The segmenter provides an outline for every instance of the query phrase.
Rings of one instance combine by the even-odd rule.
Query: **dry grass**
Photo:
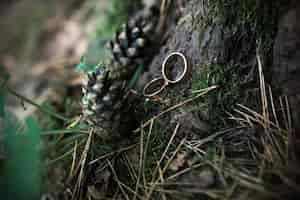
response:
[[[295,178],[299,176],[297,169],[295,146],[297,139],[293,131],[290,107],[287,97],[274,98],[271,88],[265,83],[262,64],[258,54],[257,59],[259,75],[261,110],[257,111],[240,104],[229,114],[229,118],[235,122],[236,127],[210,134],[200,139],[189,140],[185,138],[178,140],[178,133],[180,129],[179,122],[168,135],[163,135],[161,130],[156,130],[155,125],[160,123],[160,118],[171,111],[184,106],[203,96],[218,86],[214,86],[200,91],[194,91],[197,95],[164,110],[143,124],[135,131],[140,133],[138,139],[115,150],[101,154],[92,151],[94,145],[101,145],[92,139],[92,131],[87,137],[85,147],[79,149],[79,143],[75,142],[72,151],[72,163],[69,174],[69,185],[76,184],[72,190],[73,199],[85,198],[85,191],[87,184],[91,184],[92,171],[110,171],[110,177],[107,181],[109,186],[100,199],[137,199],[142,200],[163,199],[161,200],[203,197],[210,199],[252,198],[257,199],[281,199],[289,197],[300,191],[300,186]],[[209,169],[214,175],[214,183],[210,186],[204,187],[196,181],[184,182],[181,177],[187,177],[191,173],[200,173],[205,169]],[[176,171],[170,170],[170,165],[180,152],[188,152],[184,167]],[[152,144],[155,137],[164,137],[168,140],[161,139],[159,147]],[[133,151],[137,151],[137,160],[131,160],[129,156]],[[159,157],[154,153],[160,152]],[[291,175],[291,170],[295,175]]]
[[[294,135],[294,131],[292,127],[291,114],[289,103],[287,97],[280,97],[279,102],[275,102],[273,96],[271,88],[265,83],[262,64],[259,55],[257,55],[257,59],[260,83],[261,105],[261,113],[257,112],[243,105],[238,104],[231,118],[241,125],[243,127],[256,129],[257,134],[256,136],[258,143],[257,143],[249,148],[253,156],[258,163],[255,169],[249,173],[243,172],[230,167],[226,171],[244,187],[248,189],[257,191],[265,196],[269,196],[276,199],[281,199],[287,196],[286,191],[290,192],[290,196],[297,191],[294,190],[297,184],[291,180],[295,177],[287,177],[281,176],[277,181],[270,179],[268,181],[268,176],[283,172],[291,167],[296,167],[298,164],[292,161],[290,154],[295,156],[294,147],[295,143],[297,140]],[[286,179],[292,182],[292,183],[283,187],[279,191],[277,187]],[[293,184],[293,188],[289,186]],[[297,187],[299,190],[299,185]]]

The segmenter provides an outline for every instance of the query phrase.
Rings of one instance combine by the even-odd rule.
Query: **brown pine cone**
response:
[[[148,15],[137,15],[137,17],[121,27],[117,32],[114,40],[110,41],[108,45],[112,53],[112,57],[108,62],[108,67],[97,68],[94,72],[89,72],[86,78],[86,82],[83,87],[83,93],[82,104],[84,120],[90,125],[96,128],[99,131],[95,131],[104,139],[109,140],[120,137],[123,133],[127,133],[134,128],[135,122],[135,118],[132,113],[133,110],[127,101],[126,94],[127,90],[126,86],[128,81],[133,74],[138,64],[146,64],[150,59],[154,48],[152,37],[154,34],[155,25],[157,21],[157,17],[151,18],[151,23],[147,22],[150,16],[148,12]]]
[[[108,47],[111,51],[112,55],[109,65],[109,70],[110,72],[109,77],[113,79],[128,79],[133,73],[136,68],[138,64],[144,64],[148,62],[153,54],[154,50],[155,42],[153,41],[155,33],[155,25],[157,21],[154,17],[151,23],[147,23],[142,17],[138,17],[130,21],[126,24],[123,24],[120,29],[116,32],[115,39],[108,43]]]
[[[82,104],[84,120],[90,125],[95,127],[99,131],[95,131],[105,140],[108,136],[114,139],[114,136],[118,136],[120,132],[121,123],[123,123],[126,118],[125,116],[123,121],[121,119],[125,109],[124,108],[126,101],[123,97],[125,90],[125,82],[118,80],[113,80],[109,78],[109,72],[107,68],[102,67],[97,69],[93,72],[89,72],[86,78],[86,82],[82,88],[83,92]]]

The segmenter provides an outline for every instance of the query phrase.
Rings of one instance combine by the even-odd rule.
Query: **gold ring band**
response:
[[[186,57],[181,53],[179,52],[174,52],[170,54],[165,58],[164,62],[163,60],[162,69],[162,75],[166,82],[172,83],[176,83],[183,79],[187,71],[187,68],[188,66]],[[184,63],[184,66],[183,71],[179,77],[175,80],[172,80],[167,77],[166,73],[167,61],[173,56],[177,56],[181,57]]]
[[[163,78],[158,78],[154,79],[147,83],[143,90],[143,95],[147,97],[152,97],[160,93],[166,86],[167,85],[165,79]],[[152,89],[153,87],[157,87],[156,84],[158,84],[158,89],[155,89],[157,88]],[[149,90],[151,91],[148,91]]]

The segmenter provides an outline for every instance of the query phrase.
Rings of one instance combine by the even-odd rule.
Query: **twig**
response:
[[[47,136],[58,135],[62,134],[75,133],[79,133],[86,134],[90,132],[91,131],[80,129],[67,129],[63,130],[63,129],[61,130],[49,130],[41,131],[41,135]]]
[[[88,163],[88,165],[91,165],[103,159],[113,155],[119,153],[129,150],[135,147],[137,144],[133,144],[133,145],[119,149],[119,150],[108,153],[93,160]]]
[[[205,163],[199,163],[197,164],[182,170],[166,178],[167,180],[171,180],[177,177],[190,171],[194,169],[198,169],[197,168],[205,165]]]
[[[81,187],[83,182],[84,176],[85,175],[84,172],[86,164],[86,162],[89,150],[90,150],[90,146],[92,141],[92,138],[94,130],[92,128],[91,130],[84,149],[79,163],[80,167],[79,178],[78,176],[77,184],[74,191],[72,199],[78,198],[74,196],[78,191],[79,195],[80,197],[81,195]]]
[[[149,133],[148,133],[145,147],[144,152],[143,168],[143,181],[145,187],[146,185],[145,170],[145,162],[147,158],[147,153],[150,140],[150,139],[152,132],[154,121],[155,120],[151,120],[149,131]]]
[[[110,167],[115,178],[120,189],[122,193],[126,199],[126,200],[130,200],[128,195],[124,190],[121,184],[120,183],[120,182],[116,173],[110,161],[108,159],[107,162]]]
[[[234,110],[238,113],[245,117],[247,116],[247,117],[255,122],[256,122],[262,125],[263,127],[263,123],[268,123],[282,132],[287,133],[287,130],[282,129],[281,127],[277,127],[277,125],[273,122],[264,118],[262,115],[256,112],[241,104],[238,104],[236,105],[245,110],[254,116],[256,117],[253,117],[239,110],[235,109]],[[283,135],[279,135],[282,137],[283,137]],[[261,119],[263,122],[260,121]]]
[[[164,183],[163,171],[162,170],[159,165],[158,167],[159,174],[159,178],[162,184],[163,183]],[[166,195],[165,194],[161,194],[163,200],[166,200]]]
[[[266,92],[265,83],[262,67],[262,65],[261,61],[260,56],[257,51],[257,56],[256,54],[258,64],[259,76],[261,96],[262,108],[262,115],[264,119],[264,123],[263,126],[265,130],[265,133],[267,133],[270,125],[265,122],[269,121],[268,104]]]
[[[144,132],[142,128],[141,132],[140,145],[140,156],[139,163],[138,176],[135,189],[135,194],[133,198],[133,200],[136,200],[137,195],[136,197],[136,195],[138,191],[138,188],[140,183],[141,173],[142,175],[143,160],[144,148],[143,150],[144,142]]]
[[[64,121],[68,121],[69,119],[57,113],[51,111],[46,108],[43,107],[26,97],[16,92],[10,88],[6,86],[5,88],[8,92],[14,96],[15,96],[23,101],[36,107],[41,111],[51,116]]]
[[[114,181],[116,181],[120,184],[126,189],[133,194],[138,198],[141,200],[144,199],[134,191],[132,190],[134,189],[132,189],[128,186],[119,180],[114,179],[116,180]]]
[[[274,103],[272,90],[270,86],[267,88],[269,88],[269,92],[271,104],[272,110],[276,125],[278,126],[276,127],[280,127],[279,122],[277,117],[277,113],[276,112]]]
[[[128,168],[128,172],[133,181],[137,181],[138,177],[138,175],[135,170],[137,169],[134,167],[131,159],[129,159],[127,154],[122,154],[121,160],[122,159],[124,159],[126,163],[126,167]],[[130,155],[130,152],[129,153]]]
[[[173,160],[177,153],[180,149],[181,147],[185,142],[185,138],[184,138],[177,147],[171,156],[168,160],[161,172],[161,177],[165,173],[168,168],[170,164]],[[149,200],[152,194],[155,189],[155,188],[159,182],[160,178],[161,180],[160,175],[152,185],[152,187],[151,187],[149,192],[147,193],[146,200]]]
[[[78,141],[76,140],[74,147],[73,153],[73,157],[71,166],[69,174],[67,181],[68,184],[69,182],[73,176],[73,174],[75,167],[77,153]]]
[[[169,141],[160,159],[157,163],[157,165],[152,175],[152,181],[153,183],[154,179],[159,167],[160,167],[160,165],[167,153],[174,139],[176,134],[177,134],[178,130],[178,129],[180,125],[178,122],[177,124]]]
[[[144,123],[141,127],[133,131],[135,133],[139,132],[141,129],[147,127],[151,122],[151,121],[159,118],[169,112],[178,108],[195,100],[200,97],[217,88],[219,86],[212,86],[205,89],[205,90],[196,96],[179,103],[163,111],[157,115],[153,117],[149,120]]]

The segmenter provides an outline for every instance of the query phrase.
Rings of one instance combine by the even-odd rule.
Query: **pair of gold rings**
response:
[[[157,95],[161,92],[170,84],[174,84],[182,80],[185,76],[187,72],[188,65],[186,57],[181,53],[179,52],[174,52],[170,54],[164,59],[162,66],[162,78],[156,78],[147,83],[143,90],[143,92],[144,96],[148,97],[152,97]],[[176,65],[176,70],[175,68],[175,64],[170,65],[170,63],[175,57],[179,57],[181,58],[183,62],[183,66],[179,65],[179,70],[177,67],[178,65]],[[175,70],[176,72],[173,71]]]

